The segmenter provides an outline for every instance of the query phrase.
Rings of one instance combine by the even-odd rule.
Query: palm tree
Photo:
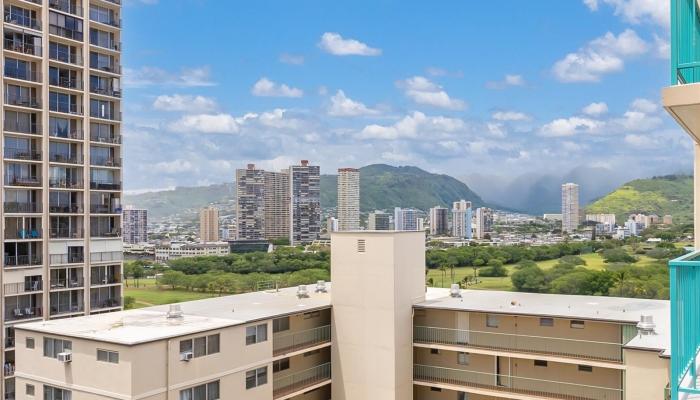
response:
[[[618,294],[624,296],[624,292],[625,278],[626,280],[628,274],[626,270],[622,269],[615,272],[614,277],[615,282],[618,284]]]
[[[442,273],[442,280],[441,287],[445,287],[444,285],[444,281],[446,274],[447,268],[445,264],[443,264],[439,266],[439,269]]]

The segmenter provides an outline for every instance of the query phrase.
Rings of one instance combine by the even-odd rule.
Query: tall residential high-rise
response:
[[[472,205],[471,201],[461,200],[453,203],[452,214],[452,236],[467,239],[472,239]]]
[[[135,208],[132,206],[126,206],[122,212],[122,231],[124,243],[134,244],[143,243],[148,241],[147,216],[147,210]]]
[[[394,210],[394,230],[399,231],[414,231],[418,230],[417,219],[417,214],[415,209],[404,209],[397,206]]]
[[[291,245],[295,245],[309,243],[319,238],[321,226],[320,185],[320,167],[316,166],[310,165],[308,160],[302,160],[300,165],[290,166],[289,171],[290,195],[290,209],[289,240]]]
[[[236,214],[237,228],[236,239],[251,240],[263,239],[265,235],[265,172],[261,169],[256,169],[254,164],[248,164],[246,169],[236,169]]]
[[[437,206],[429,209],[430,227],[430,235],[444,235],[449,232],[448,209],[444,207]]]
[[[376,230],[383,231],[390,230],[390,215],[386,213],[380,211],[376,211],[368,214],[368,230]]]
[[[359,230],[360,226],[360,170],[353,168],[340,168],[338,171],[338,201],[337,205],[338,231],[348,231]]]
[[[562,185],[562,231],[564,232],[571,233],[577,230],[579,223],[579,185],[572,183],[566,183]]]
[[[279,172],[264,171],[264,222],[264,237],[269,240],[289,238],[290,208],[290,193],[289,174],[287,169]]]
[[[215,242],[219,241],[219,210],[214,207],[208,207],[200,210],[200,229],[199,233],[201,242]]]
[[[4,4],[3,85],[2,107],[3,153],[2,228],[3,266],[0,276],[3,298],[0,322],[2,334],[4,377],[0,382],[5,398],[14,398],[14,323],[32,320],[61,318],[122,309],[122,226],[121,67],[121,2],[100,0],[22,1],[6,0]]]
[[[474,237],[477,239],[484,239],[486,236],[486,234],[492,232],[493,226],[493,211],[489,208],[481,207],[476,209],[474,216]]]

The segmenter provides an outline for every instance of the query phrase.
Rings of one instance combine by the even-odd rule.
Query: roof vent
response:
[[[297,291],[297,296],[299,299],[304,298],[308,298],[309,296],[308,291],[306,285],[299,285]]]
[[[318,293],[327,293],[327,291],[326,282],[323,280],[318,280],[316,284],[315,292]]]
[[[653,316],[649,315],[642,315],[640,321],[637,325],[637,328],[640,335],[651,335],[655,334],[655,329],[656,325],[653,320]]]
[[[450,297],[457,298],[461,298],[461,291],[459,285],[460,284],[451,284],[450,291]]]
[[[171,304],[167,313],[166,318],[169,319],[181,319],[185,316],[179,304]]]

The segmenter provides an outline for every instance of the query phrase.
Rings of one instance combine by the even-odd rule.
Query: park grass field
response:
[[[179,289],[161,288],[157,285],[155,279],[139,279],[139,288],[136,288],[134,280],[129,280],[128,285],[130,286],[124,288],[124,296],[132,296],[135,300],[134,308],[139,308],[156,305],[168,304],[201,299],[217,296],[217,293],[200,292],[188,291]]]

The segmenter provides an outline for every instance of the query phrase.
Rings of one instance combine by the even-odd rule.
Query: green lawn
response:
[[[134,309],[154,305],[158,305],[174,303],[186,301],[197,300],[217,296],[213,293],[193,292],[184,290],[160,289],[156,284],[155,279],[139,279],[139,288],[136,289],[134,280],[129,280],[128,287],[124,287],[124,295],[134,297],[136,301]]]
[[[509,291],[513,289],[510,276],[505,277],[489,277],[479,278],[480,283],[475,285],[469,286],[470,289],[497,290]],[[443,275],[440,270],[434,269],[428,272],[428,278],[433,278],[433,287],[449,287],[452,282],[449,269],[446,273],[443,281]],[[586,268],[597,270],[603,270],[606,265],[602,257],[596,253],[590,253],[579,256],[586,262]],[[455,278],[455,282],[459,282],[466,276],[474,276],[474,269],[470,267],[454,268]],[[552,260],[541,261],[537,263],[539,267],[545,270],[551,268],[558,263],[558,259]],[[649,257],[642,255],[638,255],[639,261],[633,265],[643,266],[657,261]],[[506,265],[509,275],[514,271],[514,265]]]

